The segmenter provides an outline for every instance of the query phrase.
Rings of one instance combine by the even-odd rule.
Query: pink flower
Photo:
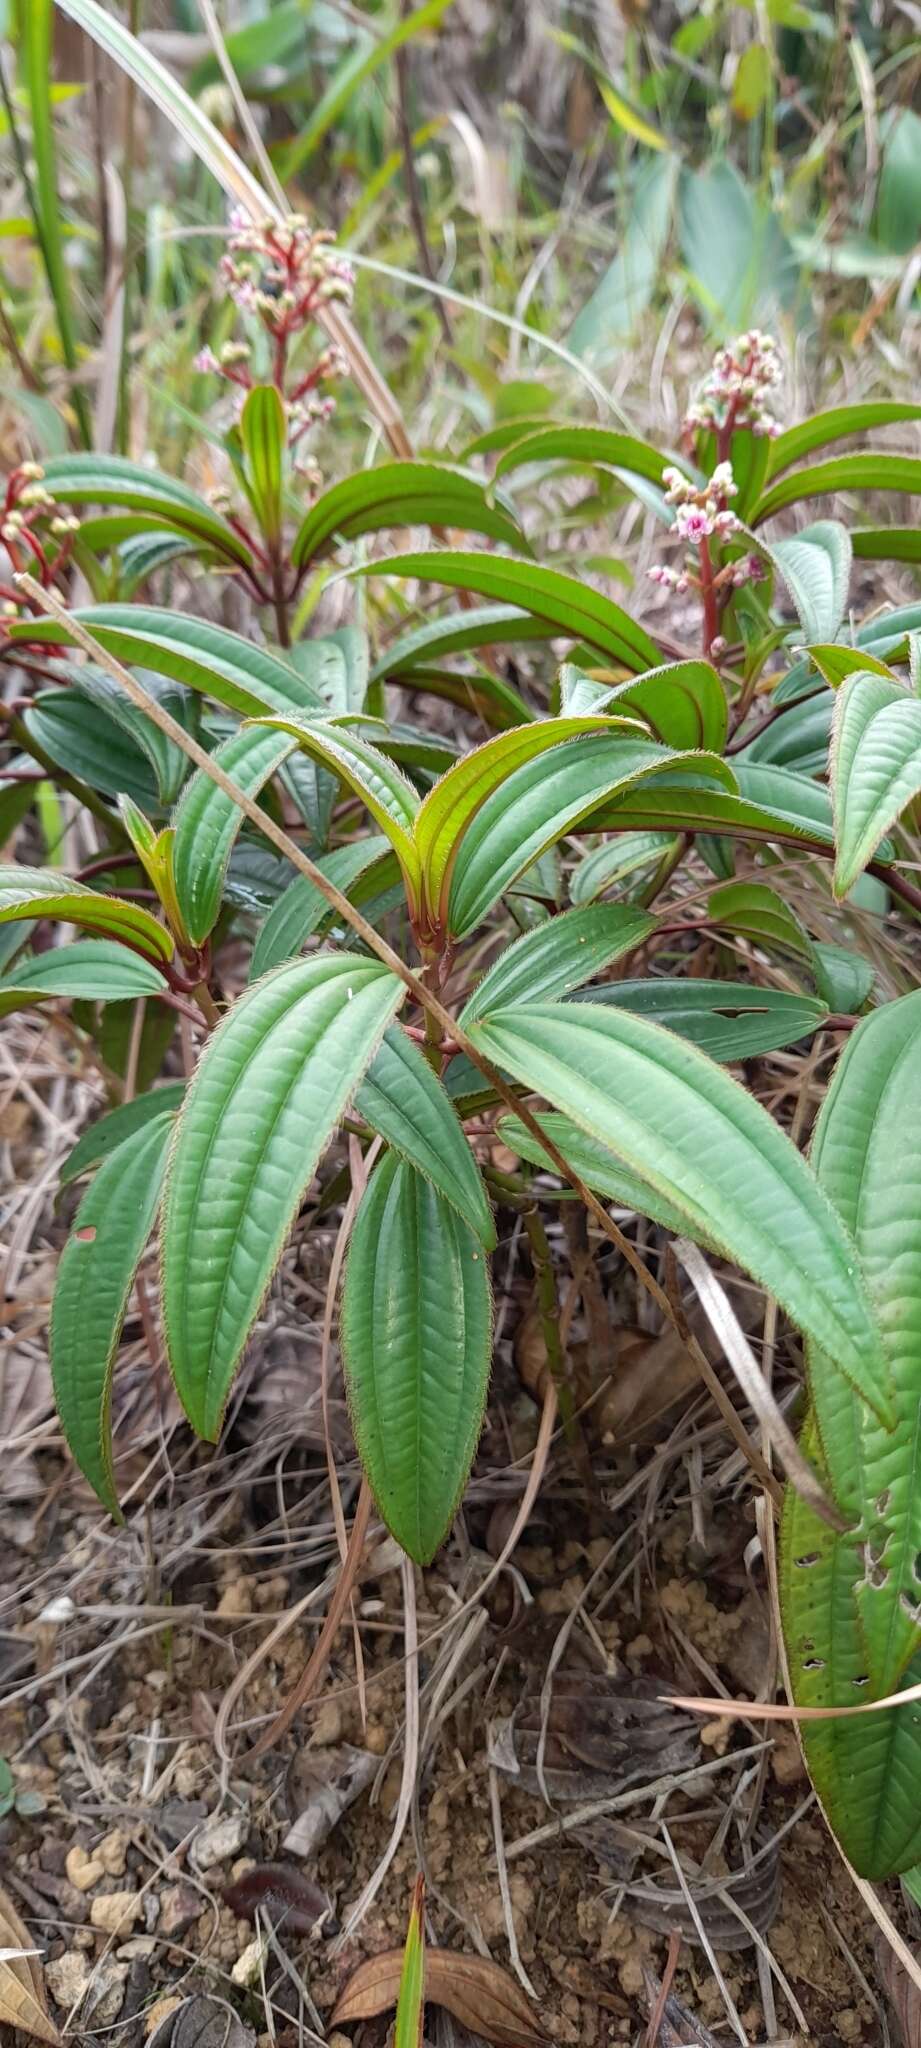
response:
[[[693,544],[698,544],[711,535],[714,529],[714,521],[702,507],[680,505],[676,508],[675,527],[680,536]]]

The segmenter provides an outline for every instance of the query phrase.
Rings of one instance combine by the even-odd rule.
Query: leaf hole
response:
[[[875,1505],[875,1511],[878,1516],[884,1516],[887,1512],[890,1504],[891,1496],[891,1490],[887,1487],[877,1499]]]
[[[864,1546],[865,1583],[875,1590],[881,1590],[887,1583],[889,1575],[882,1562],[886,1546],[885,1541],[879,1550],[874,1551],[873,1547],[868,1541]]]
[[[802,1667],[804,1671],[825,1669],[825,1660],[815,1657],[804,1660]]]
[[[852,1679],[852,1685],[856,1688],[861,1688],[868,1683],[868,1674],[863,1674]]]
[[[794,1561],[796,1568],[810,1568],[820,1561],[820,1553],[816,1551],[797,1557]]]
[[[913,1575],[916,1581],[921,1585],[921,1551],[915,1557],[913,1568]]]
[[[921,1603],[913,1603],[906,1592],[902,1591],[900,1595],[900,1604],[908,1619],[916,1626],[921,1625]]]
[[[95,1226],[84,1226],[74,1231],[74,1237],[76,1241],[87,1243],[91,1243],[95,1241],[97,1233]]]

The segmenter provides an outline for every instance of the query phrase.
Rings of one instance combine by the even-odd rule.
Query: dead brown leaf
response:
[[[668,1328],[657,1336],[627,1325],[611,1330],[614,1366],[610,1384],[587,1410],[584,1425],[588,1432],[606,1442],[634,1443],[653,1433],[664,1416],[700,1384],[699,1368],[677,1332]],[[514,1339],[515,1362],[522,1381],[536,1401],[542,1399],[549,1379],[546,1349],[539,1315],[531,1310],[521,1320]],[[590,1345],[581,1340],[568,1346],[568,1366],[574,1385],[591,1391],[593,1362]]]
[[[442,2006],[463,2026],[502,2048],[545,2048],[546,2038],[531,2002],[508,1973],[488,1959],[432,1948],[426,1950],[425,2002]],[[403,1959],[403,1949],[393,1949],[367,1959],[353,1974],[338,2001],[329,2024],[335,2026],[372,2018],[396,2006]]]
[[[4,2027],[18,2028],[55,2048],[60,2041],[59,2034],[47,2011],[42,1971],[37,1957],[29,1952],[33,1944],[9,1896],[0,1888],[0,2033]]]

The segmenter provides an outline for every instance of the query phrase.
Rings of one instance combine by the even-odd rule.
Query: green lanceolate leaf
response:
[[[475,1018],[493,1008],[505,1008],[521,1000],[544,1001],[571,993],[620,957],[640,946],[655,928],[656,919],[647,912],[624,905],[590,904],[559,914],[517,940],[489,967],[458,1019],[464,1030]]]
[[[156,1216],[172,1120],[162,1113],[133,1131],[105,1159],[82,1202],[59,1263],[51,1316],[50,1353],[55,1398],[67,1442],[80,1468],[105,1506],[120,1520],[111,1450],[110,1395],[114,1359],[134,1274]]]
[[[530,722],[536,715],[513,686],[484,669],[470,670],[434,669],[421,666],[390,677],[395,684],[410,691],[433,695],[467,710],[493,730],[502,730]]]
[[[518,767],[581,735],[614,731],[643,732],[639,722],[592,716],[539,720],[503,733],[474,749],[443,776],[424,800],[414,824],[414,839],[421,866],[427,903],[436,922],[445,917],[447,881],[467,827],[491,794],[505,786]]]
[[[527,1004],[479,1018],[468,1034],[479,1049],[606,1145],[686,1215],[688,1234],[704,1233],[772,1293],[799,1327],[823,1341],[844,1373],[882,1413],[890,1413],[891,1403],[881,1341],[850,1237],[794,1145],[758,1102],[701,1052],[643,1017],[593,1002],[562,1005]]]
[[[57,997],[104,1002],[135,1000],[142,997],[162,995],[168,991],[168,983],[157,967],[150,961],[109,939],[79,941],[18,962],[15,970],[0,978],[0,1017],[40,1001]]]
[[[913,495],[921,493],[921,459],[881,452],[867,452],[836,457],[795,472],[772,485],[761,497],[750,516],[750,524],[756,525],[793,503],[844,490],[894,491]]]
[[[822,520],[811,525],[795,536],[775,542],[768,551],[790,594],[803,632],[809,640],[828,640],[837,632],[846,611],[853,551],[847,528],[837,520]]]
[[[518,440],[500,456],[495,472],[497,480],[526,464],[556,460],[572,465],[596,464],[613,469],[627,480],[636,474],[660,485],[668,459],[651,446],[628,435],[593,426],[563,425],[550,423],[541,425]]]
[[[488,1250],[495,1249],[495,1229],[482,1178],[452,1103],[421,1051],[398,1025],[389,1027],[355,1097],[356,1112],[417,1170],[426,1176],[463,1218]]]
[[[224,881],[232,850],[244,820],[237,803],[213,782],[204,770],[197,770],[187,785],[173,818],[172,874],[183,925],[193,944],[200,946],[211,932],[220,912]],[[256,796],[291,752],[295,743],[288,734],[246,727],[216,749],[212,758],[247,795]]]
[[[846,895],[890,828],[921,789],[921,701],[893,682],[863,670],[847,678],[836,699],[830,764],[837,845],[834,885],[837,896]]]
[[[537,620],[516,606],[501,603],[483,606],[426,619],[402,633],[385,651],[371,669],[371,682],[405,674],[413,669],[429,665],[452,653],[514,641],[552,637],[554,627],[542,620]]]
[[[891,526],[879,528],[857,528],[850,531],[854,555],[860,559],[889,560],[913,563],[921,562],[921,529],[913,526]]]
[[[76,924],[92,931],[119,939],[156,961],[170,960],[173,949],[171,936],[144,908],[95,891],[58,870],[0,865],[0,924],[20,918],[35,919],[45,917]]]
[[[299,952],[306,939],[316,932],[330,912],[329,905],[319,889],[306,876],[298,875],[280,897],[260,927],[251,961],[249,979],[253,981]],[[327,879],[348,894],[357,880],[369,869],[389,856],[395,875],[397,870],[386,839],[381,835],[373,835],[343,846],[317,859],[316,864]]]
[[[885,1430],[842,1384],[823,1349],[810,1345],[809,1376],[816,1417],[804,1441],[819,1444],[828,1484],[852,1527],[840,1536],[821,1524],[792,1492],[788,1493],[782,1549],[781,1600],[794,1698],[802,1705],[848,1706],[884,1696],[921,1680],[921,1497],[918,1418],[921,1387],[921,995],[916,993],[872,1011],[848,1039],[818,1120],[813,1148],[814,1170],[854,1235],[883,1337],[895,1403],[895,1428]],[[921,1823],[914,1791],[921,1765],[921,1727],[916,1704],[854,1719],[803,1725],[806,1758],[831,1822],[860,1875],[879,1880],[916,1862],[921,1852]]]
[[[83,697],[100,709],[124,731],[147,757],[156,777],[157,793],[162,804],[170,804],[177,798],[188,768],[185,752],[141,711],[110,676],[88,664],[70,670],[76,698],[71,691],[75,721],[86,720],[85,706],[78,701]],[[159,684],[154,687],[158,702],[182,724],[188,724],[188,703],[179,687]]]
[[[717,673],[709,663],[690,659],[660,667],[632,681],[620,682],[610,688],[600,687],[588,677],[580,680],[591,694],[583,701],[582,696],[566,705],[570,711],[609,710],[637,713],[646,720],[654,736],[667,745],[681,749],[702,749],[720,754],[726,743],[728,724],[728,709],[725,693]]]
[[[792,954],[800,958],[808,958],[811,951],[810,941],[798,919],[780,895],[766,884],[734,881],[711,892],[707,902],[707,919],[727,931],[733,932],[757,945]]]
[[[686,1229],[682,1211],[663,1196],[610,1149],[588,1135],[569,1117],[559,1112],[542,1112],[536,1117],[541,1129],[588,1187],[620,1207],[646,1217],[678,1235]],[[555,1174],[557,1170],[551,1156],[518,1117],[506,1115],[499,1119],[497,1133],[512,1152],[544,1171]]]
[[[429,1563],[450,1528],[466,1480],[482,1424],[491,1355],[491,1299],[484,1247],[430,1182],[397,1156],[389,1153],[376,1169],[359,1206],[348,1253],[341,1320],[342,1350],[352,1422],[361,1459],[383,1519],[408,1554],[418,1563]]]
[[[412,833],[420,802],[414,787],[382,751],[342,727],[311,726],[299,719],[290,718],[263,719],[260,723],[290,734],[308,755],[332,770],[336,776],[358,795],[395,850],[412,902],[418,901],[421,879],[421,865]]]
[[[158,529],[164,527],[186,534],[212,552],[243,566],[251,565],[251,551],[226,522],[183,482],[117,456],[88,453],[56,457],[45,463],[45,483],[57,502],[73,507],[105,505],[124,508],[148,517]]]
[[[216,1438],[236,1366],[316,1163],[402,998],[402,984],[376,963],[353,955],[319,955],[282,966],[242,994],[209,1040],[186,1098],[171,1155],[162,1228],[163,1308],[168,1352],[179,1395],[194,1427],[205,1437]]]
[[[519,559],[479,553],[434,550],[391,557],[385,563],[369,565],[355,573],[415,578],[478,592],[488,598],[517,605],[541,620],[552,630],[586,643],[636,673],[658,666],[660,653],[647,633],[616,604],[584,582],[557,570]]]
[[[303,716],[326,709],[325,701],[317,686],[290,663],[234,633],[201,620],[162,609],[128,605],[107,604],[76,610],[73,616],[90,631],[104,649],[129,666],[153,671],[214,699],[224,707],[245,716],[257,716],[266,711],[296,712]],[[11,636],[55,644],[68,644],[67,627],[53,619],[25,621],[22,630],[14,626]]]
[[[676,843],[673,835],[655,832],[623,832],[595,848],[581,860],[574,869],[570,880],[569,893],[573,904],[587,903],[602,895],[606,890],[632,876],[640,880],[670,852]]]
[[[737,757],[733,759],[737,794],[698,779],[691,774],[657,775],[630,787],[595,819],[596,828],[691,831],[830,847],[834,839],[828,791],[812,780],[782,768]]]
[[[388,463],[350,476],[325,491],[307,513],[293,545],[292,559],[296,568],[305,566],[338,536],[347,541],[383,528],[419,525],[446,526],[480,533],[520,548],[523,537],[512,507],[504,501],[498,505],[487,497],[482,480],[471,473],[436,463],[408,461]]]
[[[27,743],[32,743],[59,768],[110,799],[125,791],[140,805],[153,810],[160,802],[157,782],[145,750],[96,705],[90,705],[76,688],[41,691],[22,714]]]
[[[446,924],[453,935],[462,937],[472,930],[500,895],[549,847],[596,811],[606,800],[639,780],[687,764],[730,789],[734,779],[728,767],[715,756],[678,754],[651,741],[599,732],[576,738],[522,765],[484,802],[466,827],[450,871]]]
[[[250,390],[244,403],[240,420],[240,435],[243,458],[243,475],[246,491],[262,534],[273,544],[279,539],[282,523],[283,486],[287,440],[287,424],[281,397],[274,385],[257,385]]]
[[[737,758],[744,761],[779,765],[809,778],[825,773],[830,743],[833,704],[826,692],[819,696],[791,704],[788,710],[770,723],[747,744]]]
[[[769,446],[768,475],[773,478],[806,455],[835,441],[866,432],[868,428],[897,424],[921,418],[921,408],[910,404],[876,400],[824,411],[780,434]]]
[[[185,1091],[185,1083],[169,1083],[120,1105],[95,1120],[81,1136],[65,1160],[59,1172],[59,1186],[64,1187],[96,1168],[125,1140],[155,1118],[175,1114],[181,1105]]]
[[[756,987],[752,984],[653,976],[643,980],[610,982],[586,991],[586,999],[629,1010],[668,1028],[719,1062],[739,1061],[786,1046],[813,1034],[825,1021],[828,1006],[825,999]]]
[[[829,1009],[839,1014],[855,1015],[862,1010],[874,987],[876,975],[873,963],[852,950],[827,942],[812,942],[810,948],[810,966],[819,996],[828,1004]]]

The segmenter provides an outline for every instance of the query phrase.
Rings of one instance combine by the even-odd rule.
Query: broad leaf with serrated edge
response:
[[[501,734],[477,747],[442,776],[424,800],[414,823],[414,839],[421,867],[427,904],[435,923],[443,922],[447,908],[447,891],[451,871],[467,827],[490,795],[506,786],[516,769],[565,742],[586,734],[619,732],[641,735],[644,729],[638,720],[611,720],[604,716],[588,715],[536,721]]]
[[[252,564],[251,550],[235,531],[184,482],[119,457],[88,452],[52,458],[44,464],[46,486],[58,502],[68,506],[99,505],[120,506],[150,518],[158,528],[166,527],[187,535],[225,558],[245,566]]]
[[[465,829],[450,872],[446,923],[453,936],[465,936],[482,918],[505,889],[550,846],[599,809],[610,798],[646,778],[686,766],[731,790],[734,780],[731,769],[716,756],[677,753],[654,742],[601,731],[570,740],[536,759],[526,760],[485,801]]]
[[[640,946],[655,928],[656,918],[640,909],[618,904],[590,904],[561,913],[522,936],[506,949],[488,970],[463,1009],[459,1021],[464,1030],[475,1017],[494,1007],[506,1007],[519,999],[542,1001],[570,994],[618,958]]]
[[[180,1398],[198,1434],[216,1438],[236,1366],[316,1164],[402,998],[402,984],[378,963],[352,955],[320,954],[279,967],[240,996],[208,1042],[187,1095],[170,1158],[162,1226],[163,1311],[168,1353]]]
[[[138,667],[169,677],[244,716],[256,716],[265,711],[296,712],[302,716],[327,707],[316,684],[290,663],[234,633],[200,619],[158,608],[112,604],[104,604],[75,610],[74,619],[88,629],[103,648],[130,667]],[[12,625],[11,637],[67,645],[69,638],[67,626],[55,619],[43,618]]]
[[[76,1462],[104,1505],[120,1520],[112,1460],[110,1421],[111,1378],[115,1354],[135,1271],[155,1220],[172,1123],[171,1116],[160,1114],[136,1129],[104,1160],[82,1201],[59,1263],[51,1314],[50,1355],[55,1398],[64,1432]]]
[[[700,749],[721,753],[727,740],[728,710],[724,689],[712,665],[699,659],[669,663],[637,678],[605,687],[587,676],[579,679],[582,694],[565,705],[571,713],[617,709],[637,713],[647,721],[654,736],[668,745],[681,749]],[[578,671],[565,670],[563,674],[578,675]]]
[[[194,945],[201,945],[210,933],[220,913],[225,873],[244,817],[237,803],[200,768],[187,784],[173,817],[172,875],[183,925]],[[288,734],[245,727],[218,747],[211,758],[247,795],[256,796],[289,755],[296,744]]]
[[[883,1414],[892,1408],[880,1337],[850,1236],[793,1143],[755,1099],[701,1052],[645,1018],[593,1002],[564,1005],[527,1004],[479,1018],[468,1032],[475,1046],[610,1148],[686,1215],[688,1235],[703,1232],[774,1295],[797,1325],[826,1345],[841,1370]]]
[[[397,1024],[389,1027],[355,1097],[355,1112],[431,1182],[460,1214],[489,1251],[495,1247],[495,1229],[482,1178],[451,1100],[421,1051]]]
[[[811,950],[809,938],[799,920],[782,897],[766,883],[733,881],[711,892],[707,902],[707,920],[726,930],[746,938],[755,944],[785,951],[800,957],[809,957]]]
[[[626,1009],[674,1031],[714,1059],[728,1064],[785,1046],[815,1032],[828,1014],[826,1000],[743,983],[654,975],[642,980],[611,981],[585,991],[585,999]]]
[[[907,403],[877,400],[836,408],[821,412],[783,432],[769,444],[768,475],[773,478],[803,456],[835,441],[865,432],[869,428],[906,422],[921,419],[921,407]]]
[[[498,479],[526,464],[553,460],[566,462],[572,465],[597,464],[630,475],[640,475],[660,485],[668,459],[653,447],[628,435],[595,426],[563,425],[550,423],[541,425],[525,434],[499,458],[495,473]]]
[[[885,834],[921,789],[921,701],[898,684],[862,669],[848,677],[838,692],[835,705],[830,766],[836,834],[835,894],[844,897],[877,850]]]
[[[167,994],[168,981],[151,961],[115,941],[101,939],[79,941],[18,961],[16,968],[0,978],[0,1017],[38,1002],[58,998],[89,1001],[117,1002]]]
[[[58,870],[2,865],[0,869],[0,923],[22,918],[34,919],[48,917],[121,939],[154,960],[169,960],[174,948],[169,934],[145,908],[99,893]]]
[[[331,913],[329,904],[317,886],[305,876],[298,875],[278,899],[260,927],[250,963],[249,977],[251,981],[297,954],[305,942]],[[395,879],[399,871],[384,835],[372,835],[334,849],[331,853],[317,858],[316,865],[326,878],[348,895],[359,878],[378,863],[388,859]]]
[[[853,552],[847,528],[837,520],[817,521],[796,535],[775,542],[767,551],[787,587],[803,632],[809,640],[829,639],[837,632],[846,611]]]
[[[362,1463],[383,1518],[404,1549],[418,1563],[429,1563],[450,1528],[468,1473],[482,1424],[491,1356],[491,1298],[484,1247],[427,1179],[391,1152],[377,1167],[359,1205],[348,1254],[341,1320],[342,1351],[352,1423]]]
[[[341,727],[311,726],[296,718],[261,719],[258,723],[290,734],[307,754],[333,771],[360,798],[393,847],[399,861],[411,903],[418,903],[421,891],[421,864],[413,835],[420,799],[412,784],[381,750]]]
[[[174,1115],[181,1105],[185,1090],[185,1083],[169,1083],[118,1106],[95,1120],[83,1133],[67,1156],[58,1173],[61,1188],[94,1169],[129,1137],[153,1119],[165,1114]]]
[[[880,1326],[894,1396],[895,1428],[883,1429],[845,1385],[818,1344],[808,1347],[809,1379],[815,1414],[803,1447],[819,1448],[827,1483],[852,1528],[839,1535],[820,1522],[792,1491],[787,1494],[781,1560],[781,1603],[794,1698],[803,1706],[855,1705],[921,1681],[921,1486],[919,1482],[921,1374],[921,994],[916,992],[871,1012],[848,1039],[819,1116],[813,1147],[814,1171],[854,1235]],[[803,1726],[807,1761],[833,1827],[860,1875],[878,1880],[917,1862],[921,1849],[917,1788],[921,1774],[921,1732],[917,1704],[882,1712]]]

